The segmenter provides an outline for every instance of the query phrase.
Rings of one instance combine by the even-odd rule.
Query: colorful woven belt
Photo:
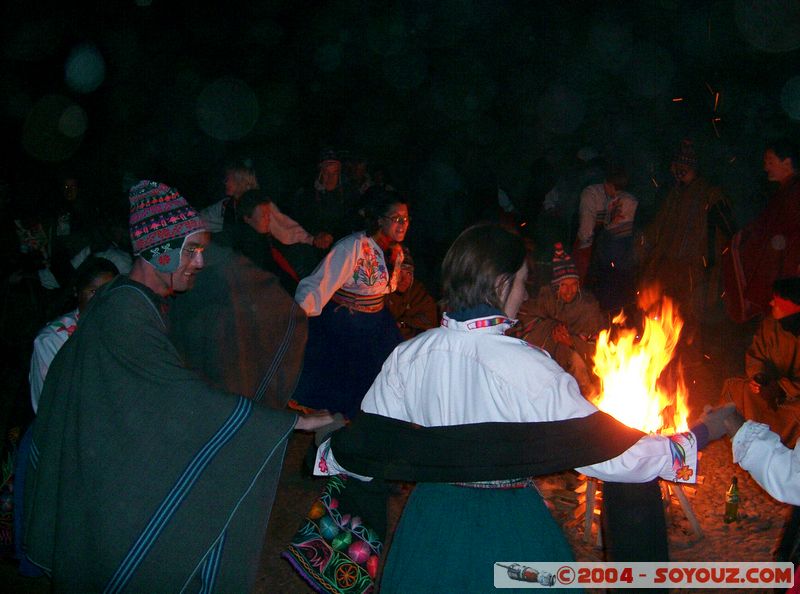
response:
[[[340,289],[333,294],[332,299],[336,304],[346,307],[352,311],[364,313],[376,313],[382,310],[384,306],[384,294],[363,296],[346,291]]]

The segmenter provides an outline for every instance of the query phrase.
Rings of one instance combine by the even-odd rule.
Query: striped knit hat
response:
[[[552,265],[552,274],[551,285],[557,285],[565,279],[570,278],[579,279],[579,274],[577,268],[570,255],[565,251],[561,242],[559,242],[554,245],[555,250]]]
[[[672,161],[673,163],[690,167],[693,169],[697,169],[698,163],[697,155],[692,141],[688,139],[684,139],[681,143],[680,147]]]
[[[186,237],[194,233],[206,230],[198,212],[190,206],[177,190],[157,182],[146,180],[141,180],[129,190],[130,209],[129,228],[134,255],[141,257],[161,272],[174,272],[180,264],[180,254]]]

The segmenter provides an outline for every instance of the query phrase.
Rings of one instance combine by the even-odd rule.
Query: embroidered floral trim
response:
[[[381,260],[367,237],[363,237],[361,244],[361,256],[357,259],[356,268],[353,274],[352,280],[354,284],[362,284],[368,286],[373,286],[380,283],[388,284],[388,272],[386,266]]]
[[[693,482],[694,472],[692,467],[693,461],[689,459],[688,452],[692,451],[696,444],[696,437],[690,432],[685,432],[668,436],[672,458],[672,467],[675,474],[675,480],[683,482]]]
[[[513,325],[513,320],[510,319],[504,316],[497,316],[499,317],[479,319],[472,321],[467,324],[467,328],[470,330],[496,326],[505,323]]]

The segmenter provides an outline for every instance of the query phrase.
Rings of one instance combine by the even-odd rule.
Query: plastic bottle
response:
[[[725,503],[724,522],[729,523],[737,521],[738,519],[739,492],[738,485],[738,479],[734,476],[726,493]]]

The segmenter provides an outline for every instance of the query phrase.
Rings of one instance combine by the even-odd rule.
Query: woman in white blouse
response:
[[[309,336],[303,371],[294,397],[297,403],[310,408],[340,412],[351,418],[358,412],[362,398],[378,373],[384,361],[401,339],[390,312],[384,308],[384,296],[395,289],[403,254],[401,247],[410,223],[408,204],[398,193],[379,188],[371,188],[365,213],[366,229],[343,238],[334,245],[312,274],[301,280],[295,294],[295,300],[309,316]]]
[[[445,313],[441,325],[401,344],[389,357],[362,402],[362,412],[429,427],[497,423],[557,423],[577,441],[591,442],[594,436],[582,432],[583,423],[602,413],[580,395],[576,382],[541,350],[503,334],[512,324],[525,295],[526,269],[524,244],[518,236],[496,225],[479,225],[464,231],[451,247],[442,266]],[[466,484],[419,483],[409,499],[392,542],[380,585],[383,592],[439,591],[484,592],[493,590],[493,561],[569,561],[572,554],[561,531],[527,478]],[[583,473],[606,481],[647,482],[659,476],[672,481],[695,482],[698,441],[692,432],[670,436],[644,436],[617,456],[577,468]],[[358,470],[340,466],[328,441],[318,449],[315,474],[349,474],[359,479]],[[541,445],[554,456],[562,454],[555,442]],[[489,450],[494,447],[490,439],[480,446]],[[453,462],[469,465],[469,458]],[[400,457],[412,459],[410,451]]]

